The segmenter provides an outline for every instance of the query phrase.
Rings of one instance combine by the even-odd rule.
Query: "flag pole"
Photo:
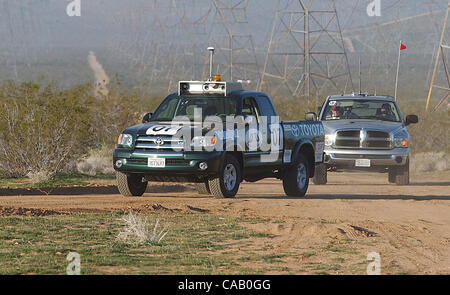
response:
[[[394,98],[396,102],[397,100],[397,94],[398,84],[399,70],[400,64],[401,48],[403,43],[401,39],[399,46],[398,62],[397,66],[397,70],[395,84],[395,89]]]

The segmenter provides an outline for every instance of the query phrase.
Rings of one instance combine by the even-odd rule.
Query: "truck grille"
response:
[[[367,130],[344,130],[336,132],[336,138],[334,147],[337,148],[377,149],[392,149],[392,143],[391,138],[389,133],[383,131],[371,130]]]
[[[140,151],[168,151],[172,150],[181,151],[184,149],[184,142],[182,139],[164,136],[155,137],[153,136],[138,136],[136,140],[135,150]]]
[[[172,159],[166,158],[166,166],[188,166],[190,162],[189,160],[179,159]],[[147,165],[148,161],[148,159],[146,158],[129,158],[128,160],[127,158],[127,163],[137,165]]]
[[[387,160],[391,159],[391,155],[376,155],[350,154],[333,154],[335,158],[340,159],[370,159]]]

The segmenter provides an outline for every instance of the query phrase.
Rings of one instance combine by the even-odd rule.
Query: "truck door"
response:
[[[244,97],[242,105],[242,115],[244,118],[248,117],[252,117],[253,119],[252,127],[257,127],[255,128],[251,128],[248,126],[246,126],[245,131],[245,144],[244,159],[246,167],[258,166],[261,152],[260,145],[260,139],[258,135],[259,127],[259,118],[260,114],[254,97]]]
[[[264,153],[262,154],[266,155],[262,158],[263,165],[271,166],[275,166],[280,163],[281,163],[281,159],[280,155],[282,151],[283,147],[283,136],[281,128],[281,123],[273,105],[271,101],[267,96],[263,95],[259,95],[256,100],[260,113],[266,120],[260,120],[266,122],[267,126],[263,130],[262,135],[266,145],[270,146],[263,147]],[[278,118],[278,120],[274,118]]]

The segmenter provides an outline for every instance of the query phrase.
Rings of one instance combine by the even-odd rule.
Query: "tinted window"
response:
[[[257,101],[262,117],[263,116],[271,117],[272,116],[277,116],[277,113],[276,113],[272,104],[269,98],[267,97],[259,97]]]
[[[196,109],[200,110],[204,119],[208,116],[217,116],[224,120],[225,120],[227,116],[235,116],[237,109],[237,100],[235,99],[224,97],[185,97],[173,96],[167,98],[157,109],[152,117],[152,121],[171,121],[174,117],[181,116],[189,118],[189,120],[194,120],[194,113]]]
[[[355,100],[351,99],[334,100],[330,99],[322,116],[322,120],[332,120],[361,119],[378,120],[400,122],[401,118],[395,104],[391,101],[373,100],[368,99],[366,100],[359,99]]]
[[[259,116],[258,111],[254,98],[248,97],[244,99],[242,109],[242,115],[245,116],[252,116],[256,118]]]

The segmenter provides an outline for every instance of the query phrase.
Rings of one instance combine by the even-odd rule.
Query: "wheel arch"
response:
[[[224,157],[222,163],[224,163],[224,158],[225,160],[226,155],[231,155],[235,157],[239,163],[240,164],[241,176],[240,182],[242,182],[244,173],[244,159],[243,152],[238,151],[240,150],[235,149],[234,151],[228,151],[222,156]],[[224,169],[223,167],[222,169]]]
[[[309,176],[310,178],[314,177],[315,171],[315,153],[312,141],[309,139],[303,139],[298,142],[297,143],[294,149],[293,156],[294,157],[296,157],[291,160],[295,161],[298,154],[300,154],[300,153],[305,155],[308,161],[309,167]]]

